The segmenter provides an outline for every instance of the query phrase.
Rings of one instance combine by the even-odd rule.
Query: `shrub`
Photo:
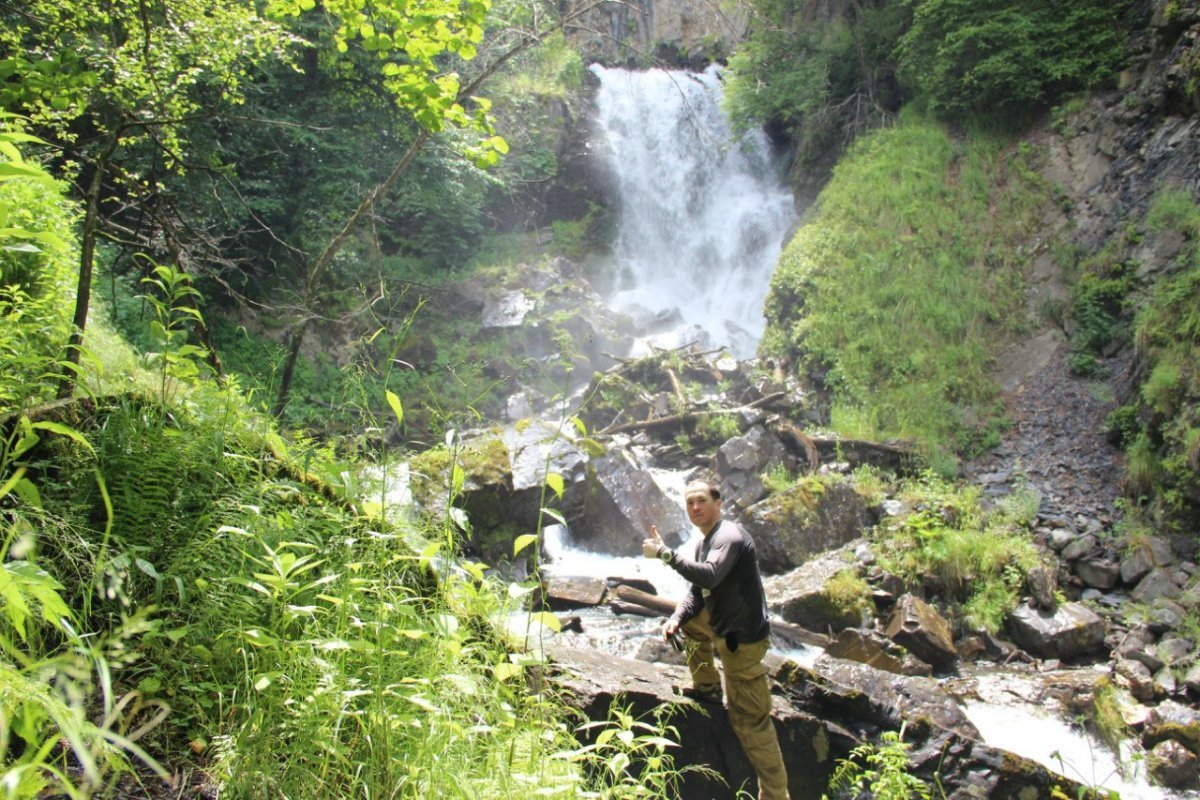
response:
[[[8,168],[0,174],[0,361],[4,366],[4,378],[0,383],[0,411],[48,397],[53,387],[44,379],[69,335],[72,309],[71,292],[76,260],[69,236],[75,209],[63,199],[64,188],[36,164],[23,159],[15,144],[23,139],[16,134],[0,130],[0,166]]]

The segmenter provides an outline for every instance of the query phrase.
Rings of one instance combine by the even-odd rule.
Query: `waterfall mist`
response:
[[[735,136],[721,106],[722,91],[717,66],[699,74],[660,70],[639,72],[592,66],[601,84],[598,96],[600,138],[614,174],[620,201],[620,221],[614,249],[615,292],[612,305],[642,317],[658,346],[677,346],[695,340],[710,346],[727,346],[740,358],[752,357],[765,326],[762,305],[783,240],[795,217],[791,195],[781,180],[766,137],[760,131]],[[678,311],[674,325],[662,325]]]

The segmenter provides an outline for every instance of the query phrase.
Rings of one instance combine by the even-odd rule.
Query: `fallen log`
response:
[[[615,596],[617,600],[610,600],[610,607],[614,602],[618,602],[624,607],[636,606],[644,608],[663,616],[671,616],[676,606],[675,601],[655,595],[648,594],[632,587],[621,585],[612,589],[610,593]],[[791,646],[805,645],[825,649],[833,640],[826,635],[809,630],[795,624],[779,620],[771,620],[772,635]],[[655,614],[641,614],[646,617]],[[633,610],[626,613],[639,613]]]
[[[597,436],[641,430],[646,430],[693,422],[711,416],[722,414],[732,414],[752,410],[782,399],[786,396],[786,392],[775,392],[748,404],[732,408],[714,409],[702,409],[669,416],[637,421],[608,427],[596,432]]]

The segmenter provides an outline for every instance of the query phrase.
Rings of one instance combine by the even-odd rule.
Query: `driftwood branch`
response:
[[[628,431],[652,429],[695,421],[712,415],[737,413],[761,407],[781,399],[785,396],[785,392],[777,392],[765,396],[751,403],[734,408],[716,409],[701,409],[670,416],[632,422],[609,427],[597,432],[596,435],[609,435]]]

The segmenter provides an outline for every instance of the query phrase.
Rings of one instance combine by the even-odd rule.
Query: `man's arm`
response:
[[[670,564],[673,569],[695,587],[703,589],[712,589],[721,583],[728,575],[736,563],[744,548],[743,542],[736,534],[724,536],[726,532],[719,529],[713,533],[714,538],[704,561],[696,561],[685,558],[676,553]]]

